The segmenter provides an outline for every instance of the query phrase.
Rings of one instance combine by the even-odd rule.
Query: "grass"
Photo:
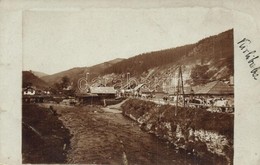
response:
[[[53,114],[49,109],[45,108],[32,104],[27,104],[22,106],[22,123],[23,121],[22,130],[22,149],[23,163],[66,163],[66,151],[68,150],[70,143],[70,138],[71,136],[69,130],[64,127],[62,123],[58,118],[58,116]]]
[[[195,109],[179,107],[175,117],[175,107],[170,105],[166,105],[158,106],[154,102],[146,101],[135,99],[131,99],[122,104],[123,113],[129,113],[138,118],[145,114],[147,112],[151,112],[153,117],[155,118],[160,116],[160,121],[176,123],[179,123],[186,126],[187,128],[190,127],[197,130],[200,129],[217,132],[228,137],[229,138],[233,139],[234,118],[233,114],[210,112],[203,109],[198,109],[200,108]]]

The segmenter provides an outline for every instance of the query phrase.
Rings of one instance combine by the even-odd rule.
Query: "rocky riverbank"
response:
[[[70,141],[71,135],[69,131],[63,124],[61,120],[58,119],[59,115],[53,111],[49,108],[41,107],[35,104],[24,104],[22,108],[22,153],[23,163],[30,163],[34,164],[35,163],[39,164],[54,163],[66,163],[66,158],[67,152],[70,148]]]
[[[195,155],[202,159],[209,162],[213,162],[213,164],[233,164],[233,136],[234,118],[233,114],[215,113],[210,112],[200,109],[190,109],[178,107],[176,111],[175,106],[165,105],[158,105],[152,102],[135,99],[132,99],[127,101],[122,105],[123,115],[127,116],[139,123],[140,127],[144,130],[157,136],[162,139],[164,139],[173,144],[175,147],[183,149],[189,154]]]

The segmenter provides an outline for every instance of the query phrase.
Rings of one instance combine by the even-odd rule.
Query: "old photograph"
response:
[[[236,111],[234,101],[234,89],[236,85],[234,79],[234,24],[232,15],[228,10],[204,8],[197,8],[167,8],[147,9],[115,8],[92,8],[84,10],[71,9],[65,10],[28,10],[23,12],[22,30],[23,52],[22,87],[22,160],[23,164],[105,164],[171,165],[234,165],[234,115]]]

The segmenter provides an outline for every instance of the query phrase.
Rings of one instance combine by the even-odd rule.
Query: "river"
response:
[[[125,117],[121,114],[103,110],[99,107],[83,106],[85,107],[69,107],[57,105],[54,108],[60,116],[59,118],[63,123],[65,127],[69,129],[70,133],[74,136],[71,139],[70,148],[67,155],[67,163],[73,164],[77,164],[81,163],[86,164],[124,164],[157,165],[170,164],[179,165],[177,164],[186,165],[204,164],[199,159],[190,155],[183,151],[182,152],[176,149],[170,144],[161,140],[154,136],[141,130],[135,122]]]

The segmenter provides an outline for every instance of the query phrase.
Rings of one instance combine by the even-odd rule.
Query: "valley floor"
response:
[[[59,119],[72,135],[70,141],[70,145],[66,154],[66,160],[62,163],[79,164],[77,163],[92,164],[159,164],[188,164],[194,165],[197,164],[212,164],[212,162],[203,162],[199,159],[188,154],[184,151],[175,150],[172,145],[160,140],[156,137],[141,130],[137,124],[137,123],[124,117],[122,114],[97,107],[86,106],[82,107],[72,107],[57,105],[52,105],[54,110],[58,113]],[[43,104],[41,108],[45,107],[46,111],[50,105]],[[36,153],[31,153],[31,156]],[[24,135],[22,139],[26,138]],[[50,124],[48,127],[52,127]],[[69,134],[63,136],[69,136]]]

